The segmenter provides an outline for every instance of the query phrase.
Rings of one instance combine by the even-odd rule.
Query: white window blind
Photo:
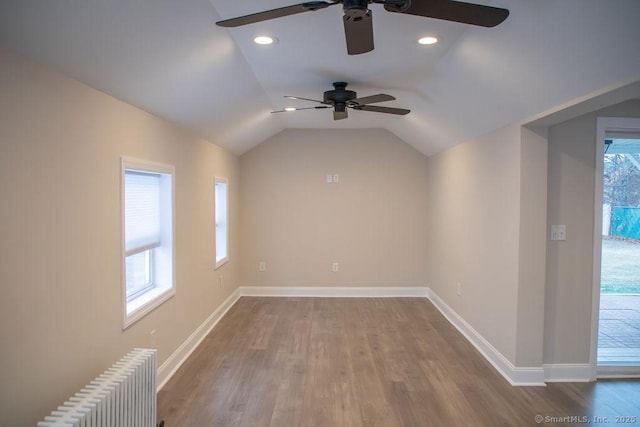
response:
[[[126,170],[125,177],[125,246],[126,254],[130,255],[144,250],[159,246],[161,242],[160,209],[160,186],[161,175],[131,170]]]

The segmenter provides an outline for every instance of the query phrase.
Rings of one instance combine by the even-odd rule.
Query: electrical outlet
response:
[[[156,347],[156,330],[154,329],[150,331],[150,344],[151,348],[155,349]]]
[[[326,182],[329,183],[333,183],[333,175],[331,174],[327,174],[326,178]]]
[[[266,262],[262,261],[258,263],[258,271],[261,272],[265,272],[266,270]]]
[[[339,263],[337,262],[333,262],[332,265],[331,271],[334,272],[338,272],[339,270]]]
[[[461,283],[457,283],[457,291],[456,291],[458,296],[461,296],[462,294],[462,285]]]
[[[551,240],[554,241],[565,241],[566,239],[566,225],[551,225]]]
[[[335,173],[337,174],[333,174],[333,181],[334,183],[338,183],[339,181],[339,174]]]

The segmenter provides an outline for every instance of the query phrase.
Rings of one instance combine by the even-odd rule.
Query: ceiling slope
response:
[[[227,32],[214,24],[219,17],[208,0],[91,1],[81,0],[49,1],[27,0],[3,0],[0,4],[0,43],[32,59],[104,92],[182,126],[237,153],[247,150],[263,139],[281,130],[281,125],[269,118],[270,104],[253,72]]]
[[[185,127],[211,141],[240,154],[285,128],[386,128],[427,156],[499,127],[522,120],[597,91],[640,77],[640,57],[638,53],[640,2],[636,0],[609,2],[598,0],[501,0],[477,2],[510,9],[510,17],[502,24],[492,29],[386,12],[381,5],[372,4],[375,50],[366,54],[347,56],[342,25],[342,12],[339,6],[231,29],[216,27],[215,21],[297,3],[289,0],[236,1],[232,0],[189,0],[85,1],[3,0],[0,4],[0,43],[30,58],[111,95]],[[334,121],[329,110],[310,110],[270,115],[270,111],[290,106],[303,107],[315,105],[306,101],[284,100],[284,94],[317,99],[337,80],[347,81],[360,97],[385,92],[398,98],[380,105],[412,109],[406,117],[353,110],[347,120]],[[250,40],[263,32],[279,38],[279,42],[270,46],[257,46]],[[421,46],[416,43],[418,36],[434,34],[442,40],[435,46]]]

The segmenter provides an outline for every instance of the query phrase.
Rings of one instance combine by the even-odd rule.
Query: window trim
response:
[[[120,176],[121,184],[121,289],[122,315],[122,330],[126,329],[151,312],[175,295],[176,291],[175,274],[175,166],[123,156],[122,155]],[[170,249],[171,266],[165,282],[159,286],[158,285],[128,301],[126,285],[126,259],[127,255],[125,229],[126,222],[125,203],[125,175],[127,170],[135,170],[146,172],[162,174],[169,181],[165,184],[171,187],[167,190],[170,194],[170,230],[165,231],[168,242],[160,246]]]
[[[230,229],[229,224],[229,179],[225,177],[215,176],[214,179],[214,214],[213,218],[214,226],[214,259],[215,261],[214,270],[216,270],[228,262],[229,258],[229,240],[230,242],[229,233]],[[225,203],[226,234],[225,239],[226,255],[218,260],[217,234],[218,232],[217,228],[216,215],[218,207],[216,201],[216,187],[218,183],[224,184],[226,186]]]

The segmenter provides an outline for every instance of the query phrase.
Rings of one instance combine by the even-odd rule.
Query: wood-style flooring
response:
[[[167,427],[246,426],[491,426],[584,425],[587,416],[594,425],[640,425],[640,381],[601,381],[594,383],[550,384],[546,387],[512,387],[439,312],[428,300],[420,298],[267,298],[242,297],[229,311],[158,395],[158,420],[164,420]],[[541,416],[542,424],[536,422],[536,415]]]

